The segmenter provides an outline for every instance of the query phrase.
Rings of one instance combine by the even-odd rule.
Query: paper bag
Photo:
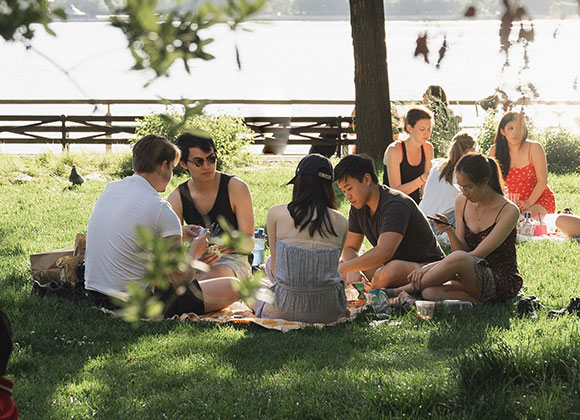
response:
[[[86,248],[86,234],[82,233],[78,233],[76,236],[75,240],[75,244],[74,248],[73,255],[77,257],[80,257],[79,263],[83,261],[84,259]]]
[[[78,256],[64,256],[57,259],[56,264],[60,271],[59,274],[59,279],[61,283],[68,283],[74,286],[77,281],[77,266],[82,262],[84,257]]]
[[[73,256],[73,248],[64,248],[41,253],[30,255],[31,268],[33,279],[38,280],[42,276],[51,278],[56,280],[60,280],[60,269],[56,264],[57,260],[62,257],[69,256]]]

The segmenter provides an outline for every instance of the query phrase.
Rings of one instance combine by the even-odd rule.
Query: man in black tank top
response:
[[[183,183],[169,195],[168,200],[184,226],[184,237],[191,237],[198,227],[209,228],[212,236],[218,236],[223,232],[218,222],[218,216],[222,216],[236,229],[251,237],[254,233],[254,223],[252,201],[249,189],[245,183],[238,178],[216,170],[217,160],[217,150],[212,139],[208,137],[202,137],[186,133],[181,135],[177,140],[177,144],[181,151],[180,165],[191,175],[190,179]],[[221,249],[216,253],[212,247],[200,259],[211,266],[211,270],[198,278],[202,280],[220,277],[233,277],[242,278],[251,274],[251,268],[246,255],[236,254],[231,250]]]

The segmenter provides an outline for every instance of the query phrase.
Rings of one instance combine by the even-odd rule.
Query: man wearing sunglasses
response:
[[[87,235],[85,285],[90,303],[115,310],[111,297],[127,298],[127,282],[141,280],[146,271],[146,264],[142,257],[142,249],[138,242],[136,226],[144,226],[173,245],[180,246],[182,242],[182,227],[179,219],[167,201],[158,194],[165,191],[172,178],[172,171],[179,160],[180,152],[176,146],[163,137],[155,135],[146,135],[133,146],[133,175],[121,180],[109,183],[96,202],[88,224]],[[163,314],[167,317],[192,312],[200,314],[217,310],[227,306],[240,298],[231,285],[238,280],[232,276],[201,281],[186,273],[174,273],[169,280],[177,286],[186,285],[185,292],[178,293],[174,286],[165,291],[156,290],[155,294],[164,302]],[[207,247],[207,234],[203,234],[191,243],[189,254],[194,259],[199,259]],[[183,228],[183,235],[189,240],[191,235]]]
[[[254,230],[254,223],[252,201],[248,186],[238,178],[216,170],[218,157],[216,146],[211,138],[185,133],[178,137],[177,144],[181,152],[180,166],[189,172],[191,178],[182,184],[169,195],[168,200],[181,221],[188,225],[199,226],[209,229],[212,236],[219,236],[222,230],[218,222],[218,216],[223,216],[232,227],[253,238]],[[248,260],[248,256],[235,253],[231,250],[220,248],[216,253],[214,248],[200,258],[211,267],[210,271],[200,276],[200,280],[222,277],[234,276],[241,279],[251,275],[251,268]]]

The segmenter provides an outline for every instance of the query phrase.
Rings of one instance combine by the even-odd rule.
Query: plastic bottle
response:
[[[508,191],[508,186],[506,185],[505,184],[503,188],[504,196],[507,197],[508,197],[509,189]]]
[[[256,267],[264,263],[264,254],[266,237],[265,232],[263,228],[258,228],[255,233],[254,240],[254,248],[252,252],[253,256],[252,266]]]
[[[521,223],[520,228],[520,234],[526,236],[533,236],[534,234],[534,225],[531,220],[531,213],[529,212],[525,212],[524,214],[525,218],[523,222]]]

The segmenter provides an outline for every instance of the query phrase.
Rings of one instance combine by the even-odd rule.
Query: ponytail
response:
[[[446,183],[453,184],[453,175],[455,166],[459,160],[466,152],[474,147],[475,143],[474,139],[469,134],[462,132],[455,135],[450,146],[447,154],[448,158],[442,162],[439,168],[441,172],[439,178],[439,180],[445,179]]]
[[[503,178],[498,162],[492,157],[487,157],[490,173],[488,180],[488,184],[492,190],[501,195],[503,195],[503,184],[504,186]]]

